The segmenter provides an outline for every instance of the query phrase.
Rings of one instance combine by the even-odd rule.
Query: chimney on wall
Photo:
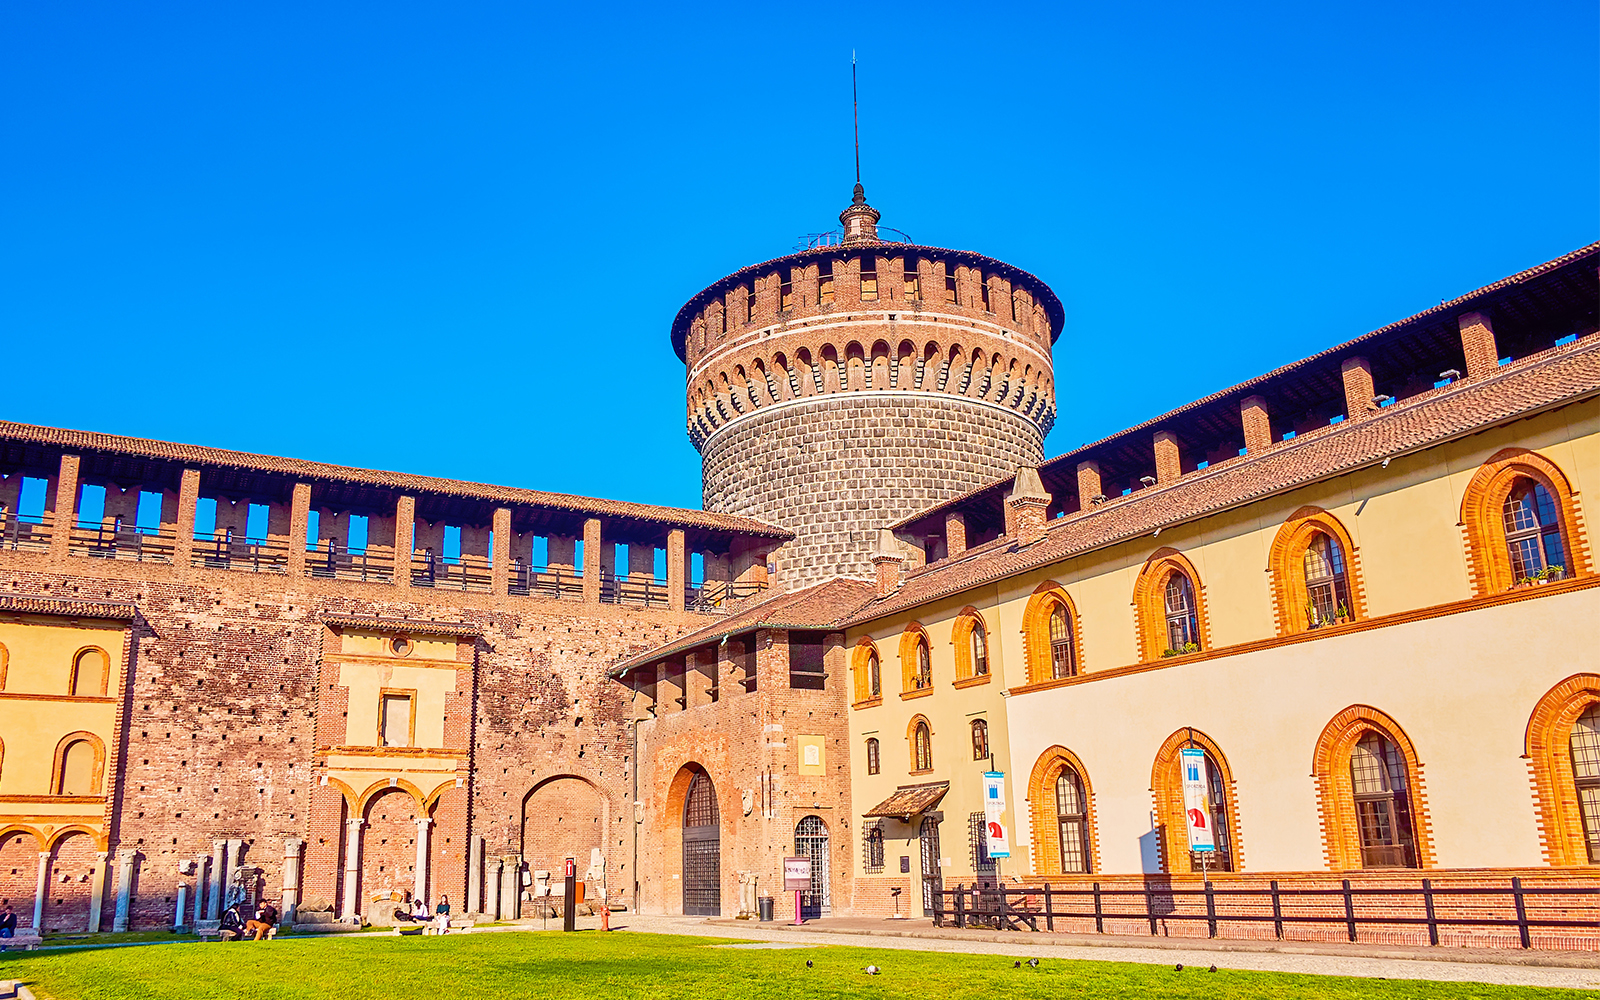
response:
[[[879,597],[887,596],[895,591],[899,586],[902,567],[905,561],[905,555],[902,547],[890,528],[880,528],[879,533],[877,550],[869,557],[876,570],[876,590]]]
[[[1043,538],[1046,530],[1047,508],[1053,497],[1045,491],[1036,467],[1023,466],[1018,469],[1012,489],[1006,498],[1006,533],[1020,545],[1028,545]]]

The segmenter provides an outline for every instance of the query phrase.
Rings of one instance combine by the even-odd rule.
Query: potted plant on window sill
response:
[[[1340,602],[1336,611],[1336,624],[1342,625],[1349,623],[1352,619],[1348,606],[1344,602]]]
[[[1176,649],[1168,648],[1161,653],[1162,658],[1169,658],[1181,656],[1200,651],[1199,643],[1190,642],[1185,644],[1181,649]]]

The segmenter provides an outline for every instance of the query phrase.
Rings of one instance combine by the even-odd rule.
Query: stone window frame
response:
[[[1316,788],[1326,862],[1331,871],[1369,871],[1363,865],[1350,759],[1357,743],[1369,732],[1375,732],[1394,745],[1403,758],[1410,801],[1412,835],[1418,870],[1434,867],[1435,859],[1422,763],[1409,736],[1391,716],[1369,705],[1352,705],[1331,718],[1317,739],[1313,755],[1312,775]]]
[[[1567,477],[1556,463],[1531,449],[1510,446],[1497,452],[1476,469],[1463,494],[1460,521],[1474,596],[1482,596],[1504,592],[1515,586],[1504,530],[1503,507],[1517,479],[1528,478],[1544,486],[1557,506],[1561,539],[1567,562],[1564,573],[1568,578],[1587,575],[1592,572],[1579,497],[1571,488]]]
[[[1163,871],[1170,874],[1189,874],[1194,872],[1191,853],[1188,848],[1183,785],[1178,751],[1190,747],[1202,749],[1212,764],[1219,771],[1224,791],[1224,805],[1228,836],[1231,872],[1244,871],[1242,839],[1237,796],[1237,784],[1227,759],[1215,741],[1198,729],[1186,727],[1172,733],[1157,752],[1152,765],[1151,786],[1156,819],[1160,833],[1158,840]]]
[[[1036,587],[1024,610],[1022,631],[1028,684],[1053,681],[1053,658],[1050,619],[1055,608],[1059,605],[1065,609],[1072,647],[1073,669],[1071,676],[1080,676],[1085,672],[1082,645],[1081,618],[1070,595],[1061,584],[1053,580],[1047,580]]]
[[[1070,750],[1059,744],[1047,749],[1038,757],[1030,773],[1027,800],[1031,822],[1033,874],[1040,877],[1062,878],[1055,785],[1063,767],[1071,767],[1079,779],[1085,800],[1089,872],[1069,874],[1087,876],[1102,871],[1095,797],[1089,771],[1080,758]]]
[[[1306,505],[1296,510],[1280,527],[1269,550],[1268,571],[1272,589],[1277,636],[1292,635],[1311,630],[1304,609],[1310,597],[1304,567],[1305,553],[1318,534],[1326,535],[1339,544],[1344,557],[1346,587],[1349,593],[1349,609],[1352,622],[1368,616],[1364,581],[1358,548],[1340,520],[1321,507]]]
[[[866,774],[871,775],[878,775],[881,771],[881,741],[876,737],[868,737],[865,742],[866,764]]]
[[[1167,648],[1167,618],[1165,604],[1166,585],[1173,574],[1182,573],[1189,579],[1195,599],[1195,614],[1201,651],[1213,648],[1205,589],[1201,576],[1191,561],[1179,551],[1168,546],[1158,549],[1148,558],[1135,584],[1133,600],[1136,614],[1139,662],[1158,662]]]
[[[867,636],[858,640],[852,651],[853,701],[852,708],[862,708],[880,705],[882,701],[882,656],[875,643]],[[877,694],[872,694],[870,688],[870,661],[874,656],[877,660],[879,669],[879,689]]]
[[[934,771],[932,738],[933,732],[930,720],[920,713],[913,716],[907,725],[907,736],[909,755],[909,773],[913,775],[929,774]],[[920,759],[918,740],[919,729],[926,732],[925,746],[926,750],[926,760]]]
[[[416,737],[416,724],[419,695],[419,690],[415,688],[380,687],[377,720],[377,728],[374,746],[379,748],[391,746],[384,742],[384,704],[387,697],[404,696],[408,699],[408,730],[406,747],[413,748],[417,746]]]
[[[1539,822],[1542,849],[1548,864],[1559,867],[1590,865],[1572,763],[1569,741],[1576,720],[1593,705],[1600,702],[1600,673],[1579,673],[1569,677],[1554,686],[1540,698],[1531,714],[1526,728],[1524,757],[1530,770]]]
[[[93,770],[90,796],[100,796],[105,794],[105,775],[106,751],[104,741],[95,733],[81,730],[67,734],[60,739],[55,749],[51,773],[50,794],[56,796],[66,795],[63,789],[65,776],[64,769],[67,750],[76,742],[88,742],[93,752]]]
[[[959,613],[952,626],[951,642],[955,666],[955,687],[960,688],[989,683],[993,674],[992,633],[980,612],[975,607],[967,606]],[[986,653],[984,662],[985,670],[981,673],[975,672],[975,662],[972,650],[972,638],[974,633],[981,629],[983,635]]]
[[[67,692],[71,697],[108,697],[111,663],[109,653],[102,647],[95,645],[86,645],[78,649],[72,656],[69,672]],[[76,693],[79,669],[82,658],[88,653],[97,653],[103,660],[98,694],[80,695]]]
[[[900,694],[901,699],[920,697],[932,694],[934,687],[931,639],[921,622],[912,621],[905,626],[899,641],[899,654],[902,670],[902,688]],[[919,670],[919,648],[926,651],[928,667],[926,686],[915,686]]]
[[[989,759],[991,753],[987,719],[979,718],[972,720],[970,724],[973,752],[973,760],[978,761]]]

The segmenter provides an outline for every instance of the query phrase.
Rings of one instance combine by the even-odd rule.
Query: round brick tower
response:
[[[1051,348],[1064,319],[1061,304],[1047,284],[1015,267],[976,253],[916,245],[879,236],[878,216],[856,184],[853,202],[839,217],[844,229],[820,246],[744,268],[707,287],[684,305],[672,324],[672,344],[687,368],[688,434],[703,457],[703,503],[707,510],[755,517],[792,529],[798,537],[777,553],[779,580],[792,589],[839,573],[870,577],[877,528],[1041,461],[1044,438],[1055,418]]]

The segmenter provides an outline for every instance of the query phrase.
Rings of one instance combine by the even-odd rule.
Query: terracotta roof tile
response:
[[[793,537],[789,531],[754,519],[696,510],[594,498],[344,466],[147,439],[0,421],[0,439],[58,447],[68,450],[106,452],[204,466],[235,468],[297,477],[310,480],[329,480],[501,503],[537,506],[584,514],[624,517],[660,524],[782,539]]]
[[[1008,538],[911,572],[896,593],[870,602],[840,625],[858,624],[1166,527],[1347,472],[1378,461],[1436,445],[1532,413],[1600,395],[1600,334],[1509,365],[1488,378],[1455,384],[1390,406],[1363,420],[1338,424],[1277,444],[1268,451],[1189,474],[1168,485],[1142,490],[1051,523],[1044,539],[1021,549]]]
[[[610,670],[612,676],[619,677],[633,669],[651,664],[727,636],[760,628],[809,629],[822,628],[842,619],[862,606],[876,594],[874,586],[863,581],[838,577],[802,590],[785,593],[775,593],[726,617],[718,619],[667,644],[626,659]]]
[[[0,612],[10,612],[129,621],[138,617],[137,607],[129,602],[91,601],[47,598],[23,595],[0,595]]]
[[[332,627],[410,634],[464,637],[476,637],[484,634],[481,627],[470,623],[452,622],[371,616],[323,615],[320,621]]]
[[[883,817],[907,820],[936,806],[948,791],[949,782],[943,781],[915,785],[901,786],[889,797],[863,814],[863,818]]]

